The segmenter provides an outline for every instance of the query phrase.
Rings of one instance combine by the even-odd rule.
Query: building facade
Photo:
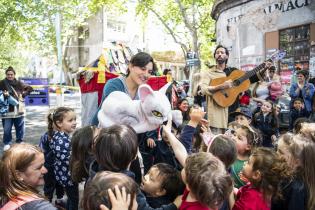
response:
[[[88,65],[95,61],[101,54],[104,48],[111,48],[111,42],[121,43],[129,48],[134,54],[139,51],[143,51],[153,53],[157,51],[162,52],[171,50],[176,51],[180,51],[180,46],[171,40],[169,35],[164,32],[161,28],[161,26],[157,26],[156,21],[151,15],[147,18],[151,20],[147,24],[143,24],[140,17],[136,15],[136,1],[129,0],[127,6],[127,12],[119,15],[113,12],[104,10],[104,8],[86,20],[84,26],[78,28],[78,31],[76,35],[70,39],[67,45],[67,53],[66,61],[74,72],[81,67]],[[163,72],[163,68],[170,68],[173,70],[174,78],[178,80],[186,79],[183,71],[185,64],[184,60],[181,62],[169,62],[165,60],[157,60],[158,65]]]
[[[96,60],[101,55],[103,48],[111,46],[110,42],[120,43],[127,45],[135,52],[143,45],[141,37],[142,33],[140,21],[136,18],[135,11],[135,4],[131,0],[128,5],[128,12],[124,13],[119,16],[111,13],[104,8],[100,10],[94,15],[87,19],[84,25],[78,28],[77,34],[70,39],[66,50],[68,51],[67,55],[67,59],[70,65],[70,68],[77,69],[85,66]]]
[[[224,0],[217,0],[214,5],[211,16],[216,20],[216,25],[217,43],[227,46],[230,51],[229,65],[237,67],[246,71],[251,69],[263,62],[274,52],[278,49],[282,49],[286,51],[286,56],[277,65],[283,83],[289,83],[291,76],[297,68],[309,70],[312,76],[315,77],[315,0],[236,0],[232,1]]]

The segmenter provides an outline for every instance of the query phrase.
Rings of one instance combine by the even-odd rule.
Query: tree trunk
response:
[[[67,40],[64,46],[62,61],[62,68],[64,72],[65,80],[66,84],[72,86],[73,86],[71,78],[69,76],[70,69],[69,66],[69,61],[65,58],[67,58],[68,54],[69,47],[66,46],[69,46],[70,40],[72,38],[67,37]]]

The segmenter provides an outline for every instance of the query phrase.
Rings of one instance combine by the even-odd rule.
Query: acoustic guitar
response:
[[[250,71],[246,72],[241,70],[235,70],[227,77],[218,78],[210,80],[210,86],[216,86],[222,84],[226,81],[231,80],[233,81],[233,84],[231,88],[216,91],[212,96],[215,101],[219,106],[224,107],[228,107],[232,105],[241,92],[243,92],[249,89],[250,85],[250,83],[249,78],[253,76],[258,72],[264,70],[265,70],[265,62],[256,67]],[[279,50],[272,54],[270,58],[265,61],[273,62],[281,59],[285,56],[285,52],[281,50],[282,51]]]

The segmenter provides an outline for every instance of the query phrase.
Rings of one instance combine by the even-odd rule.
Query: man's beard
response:
[[[217,64],[221,64],[219,65],[224,64],[225,64],[227,60],[228,59],[216,59]]]

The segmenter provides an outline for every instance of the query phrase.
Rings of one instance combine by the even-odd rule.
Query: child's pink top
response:
[[[240,188],[237,194],[236,200],[232,210],[245,210],[243,209],[250,210],[270,210],[270,208],[268,204],[263,198],[263,196],[261,192],[251,186],[251,184],[248,184]]]
[[[182,197],[182,203],[180,207],[179,206],[179,210],[212,210],[206,206],[202,204],[198,201],[192,202],[187,202],[186,200],[189,193],[190,192],[186,189],[185,188],[184,193]]]

